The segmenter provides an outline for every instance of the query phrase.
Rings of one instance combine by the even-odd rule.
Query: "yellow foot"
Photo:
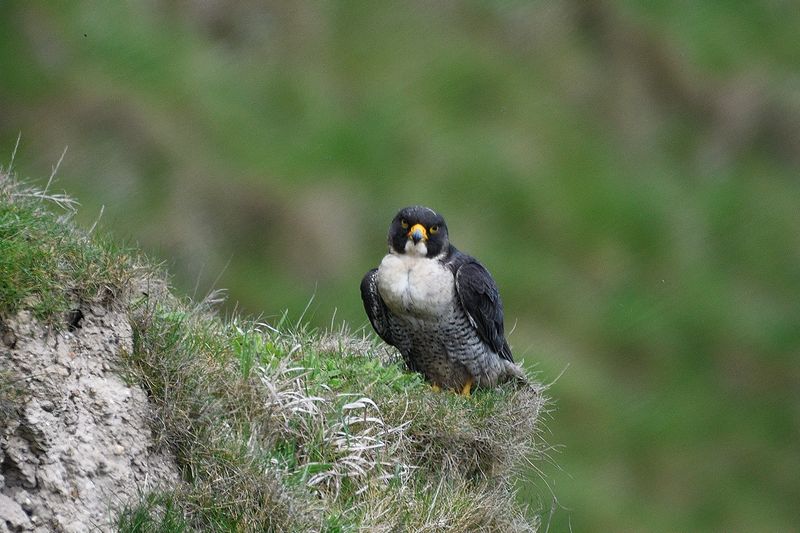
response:
[[[469,378],[466,382],[461,391],[461,395],[468,397],[470,396],[471,388],[473,384],[473,382],[472,378]]]
[[[434,392],[440,392],[441,390],[440,386],[436,384],[432,384],[431,387]]]

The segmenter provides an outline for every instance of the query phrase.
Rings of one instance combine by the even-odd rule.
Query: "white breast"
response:
[[[434,259],[404,254],[388,254],[382,260],[378,270],[378,289],[384,301],[391,311],[399,315],[410,314],[418,316],[442,316],[451,311],[454,294],[454,278],[450,270]]]

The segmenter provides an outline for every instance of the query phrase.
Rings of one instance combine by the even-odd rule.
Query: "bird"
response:
[[[487,269],[475,258],[458,250],[449,240],[448,226],[442,216],[428,207],[410,206],[400,210],[391,222],[388,233],[388,252],[377,267],[368,271],[361,281],[360,291],[366,313],[373,328],[382,340],[398,349],[407,367],[423,375],[435,390],[448,389],[469,397],[473,388],[489,388],[510,380],[526,382],[522,369],[515,362],[504,332],[504,317],[503,306],[496,283]]]

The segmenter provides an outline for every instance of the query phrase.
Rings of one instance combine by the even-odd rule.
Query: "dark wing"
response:
[[[471,258],[457,268],[455,274],[455,280],[456,291],[464,310],[483,341],[487,343],[498,355],[507,360],[513,362],[512,354],[504,335],[504,322],[503,307],[496,284],[490,274],[480,263]]]
[[[388,317],[389,312],[379,293],[377,285],[377,268],[369,271],[362,280],[360,288],[361,295],[365,310],[373,327],[379,336],[387,343],[394,346],[395,342],[392,340]]]

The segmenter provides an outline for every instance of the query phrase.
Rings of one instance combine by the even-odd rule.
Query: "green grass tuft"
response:
[[[119,514],[116,525],[118,530],[130,533],[181,533],[191,531],[179,507],[175,502],[174,496],[169,494],[151,493],[144,495],[137,506],[125,509]]]
[[[7,172],[0,169],[0,314],[13,314],[22,308],[30,310],[37,319],[46,321],[55,326],[63,323],[63,315],[83,303],[96,301],[109,303],[118,297],[134,276],[144,268],[130,250],[120,247],[111,240],[86,234],[68,222],[73,212],[69,208],[60,216],[55,216],[45,209],[44,199],[62,207],[71,207],[70,201],[59,195],[49,195],[36,189],[25,189],[11,179]]]

